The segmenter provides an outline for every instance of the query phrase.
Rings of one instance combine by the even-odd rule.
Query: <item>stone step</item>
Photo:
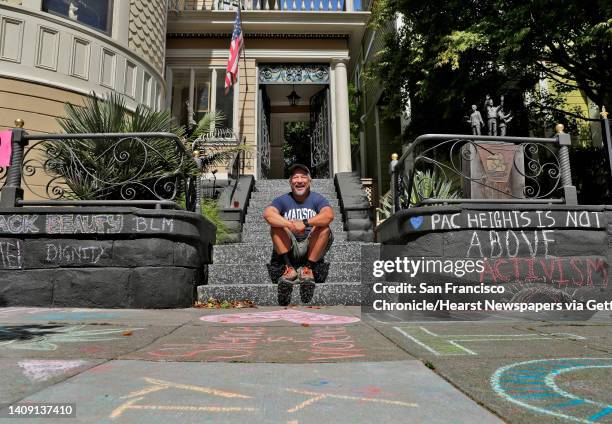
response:
[[[256,181],[256,188],[270,188],[288,186],[289,184],[289,178],[285,179],[260,179]],[[335,187],[333,179],[312,179],[310,184],[314,187]]]
[[[272,241],[263,245],[257,245],[242,243],[230,245],[215,245],[213,251],[213,264],[236,264],[259,263],[269,263],[272,251]],[[326,261],[331,263],[338,262],[342,262],[361,261],[361,250],[362,246],[372,246],[375,244],[367,243],[341,242],[334,241],[334,243],[325,257]]]
[[[242,284],[259,285],[271,283],[267,267],[265,263],[251,263],[247,264],[236,264],[230,268],[227,264],[213,264],[209,266],[209,274],[208,281],[209,285]],[[336,262],[330,265],[326,281],[332,283],[343,282],[360,281],[360,262]]]
[[[274,284],[257,285],[245,284],[229,284],[227,285],[203,285],[197,287],[198,300],[205,301],[212,297],[221,301],[250,300],[259,306],[271,306],[279,304],[278,287]],[[307,303],[302,302],[300,298],[300,290],[299,286],[295,286],[292,291],[290,303],[296,305],[300,304],[319,305],[359,305],[361,300],[362,287],[361,283],[353,282],[346,282],[344,283],[327,283],[316,285],[314,291],[311,301]]]
[[[264,218],[263,217],[263,212],[262,210],[259,214],[254,211],[250,214],[246,214],[245,218],[245,222],[244,224],[254,223],[259,224],[266,224],[266,222]],[[335,217],[333,221],[332,220],[332,224],[337,223],[342,223],[342,216],[334,211],[335,213]]]
[[[288,185],[285,189],[271,190],[255,190],[251,192],[251,196],[259,197],[264,196],[279,196],[283,194],[289,193],[291,191]],[[326,197],[337,197],[337,192],[333,189],[318,189],[314,188],[311,190]]]
[[[272,202],[273,199],[265,200],[261,199],[259,200],[255,200],[251,199],[249,202],[249,209],[247,210],[247,214],[255,212],[258,213],[263,213],[264,209],[268,207]],[[334,212],[340,212],[340,206],[338,200],[330,199],[326,199],[329,201],[329,205],[334,209]]]
[[[242,243],[250,243],[255,245],[255,248],[263,243],[271,242],[270,234],[268,230],[268,232],[242,232]],[[347,241],[347,234],[344,230],[340,232],[334,232],[334,239],[337,243],[337,241]]]
[[[269,234],[270,232],[270,227],[263,219],[259,222],[246,222],[243,227],[243,234],[255,232],[255,233],[259,232]],[[343,224],[340,220],[334,220],[330,226],[331,229],[334,234],[344,231]]]

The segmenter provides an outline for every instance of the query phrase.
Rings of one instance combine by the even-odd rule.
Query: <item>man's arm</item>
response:
[[[264,210],[263,217],[268,223],[271,227],[276,227],[287,228],[294,233],[295,230],[295,226],[293,222],[286,219],[282,216],[277,208],[273,206],[269,206]]]
[[[316,227],[328,227],[334,218],[334,214],[333,209],[329,206],[324,206],[318,214],[308,220],[309,224]]]

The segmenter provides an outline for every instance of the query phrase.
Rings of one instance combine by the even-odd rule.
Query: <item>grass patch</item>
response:
[[[217,229],[216,232],[216,244],[222,243],[228,238],[229,232],[227,227],[220,217],[220,212],[218,204],[216,200],[208,198],[203,198],[201,201],[201,214],[215,225]]]

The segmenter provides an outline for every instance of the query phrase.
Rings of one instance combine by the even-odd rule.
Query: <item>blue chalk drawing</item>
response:
[[[421,226],[424,220],[423,216],[415,216],[410,218],[410,222],[413,228],[416,230]]]
[[[498,369],[491,378],[491,386],[498,395],[508,401],[535,412],[565,419],[570,421],[589,424],[606,422],[612,422],[612,405],[584,398],[565,391],[558,386],[555,380],[557,376],[567,373],[596,368],[612,368],[612,358],[560,358],[528,361],[515,363]]]
[[[118,314],[110,312],[98,312],[94,311],[88,312],[74,311],[76,312],[52,312],[40,314],[34,314],[24,317],[29,320],[41,321],[79,321],[118,318]]]

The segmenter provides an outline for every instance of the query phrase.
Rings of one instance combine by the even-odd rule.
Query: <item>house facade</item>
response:
[[[226,94],[224,88],[225,71],[237,3],[223,0],[8,0],[0,3],[0,128],[11,128],[16,118],[24,119],[27,131],[52,132],[59,130],[55,119],[62,116],[65,101],[81,105],[84,95],[115,93],[124,95],[130,109],[141,103],[155,109],[168,108],[180,123],[186,125],[195,122],[207,111],[221,111],[224,116],[223,125],[245,139],[248,151],[246,172],[261,178],[282,178],[287,154],[283,147],[286,128],[301,122],[310,144],[300,159],[311,166],[315,177],[330,177],[337,172],[352,171],[349,125],[348,81],[354,70],[369,16],[368,5],[346,0],[243,0],[241,16],[246,48],[240,60],[238,81]]]

